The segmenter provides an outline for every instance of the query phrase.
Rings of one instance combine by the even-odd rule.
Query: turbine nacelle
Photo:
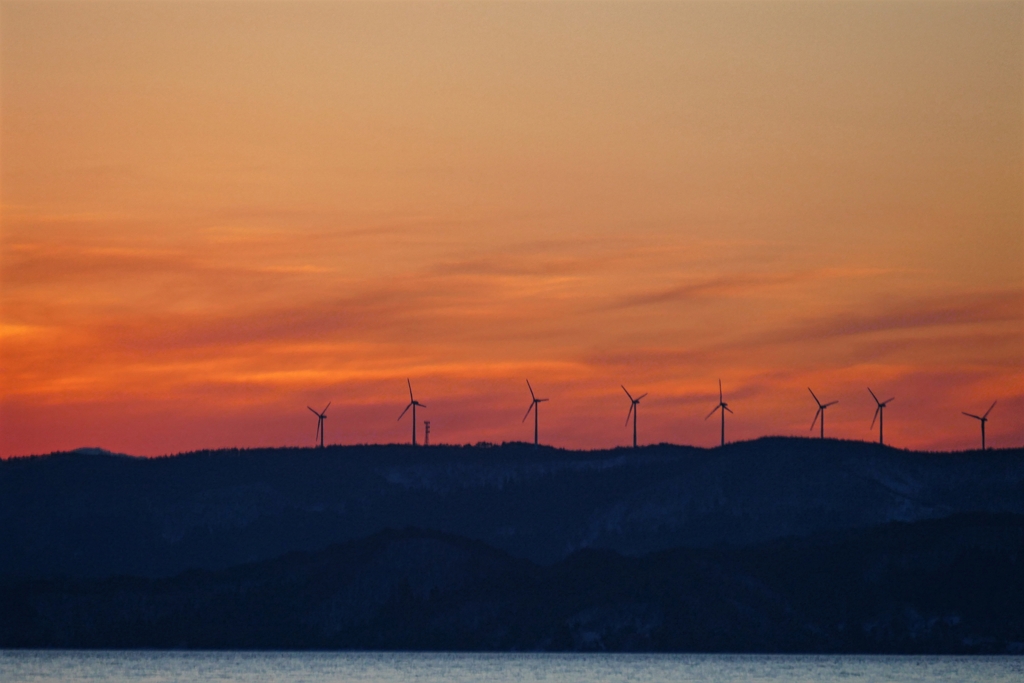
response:
[[[987,417],[998,401],[994,401],[988,410],[981,416],[976,415],[964,412],[962,414],[973,418],[978,420],[982,422],[987,422],[988,418]]]
[[[824,421],[824,411],[826,408],[839,402],[838,400],[822,404],[812,390],[808,386],[808,389],[818,407],[811,425],[809,431],[813,431],[814,426],[818,421],[819,415],[821,418],[821,435],[824,439],[824,429],[823,425]]]
[[[410,408],[419,407],[424,407],[425,409],[426,405],[421,403],[414,399],[413,393],[411,387],[411,383],[409,379],[407,379],[407,383],[410,397],[410,401],[400,415],[398,418],[399,422],[401,419]]]
[[[323,430],[323,422],[326,418],[326,412],[332,402],[329,402],[321,412],[318,412],[309,406],[306,407],[318,418],[317,429],[314,443],[319,440],[321,449],[323,446],[324,435]]]
[[[633,420],[633,447],[637,448],[637,428],[638,406],[641,400],[648,395],[646,392],[638,397],[634,398],[623,385],[620,385],[630,401],[630,405],[625,422],[624,426],[628,426],[631,416]]]
[[[896,398],[894,397],[889,398],[885,401],[880,401],[870,388],[868,386],[868,390],[872,397],[880,408],[884,408],[890,402]]]
[[[327,419],[325,414],[331,403],[330,401],[320,413],[316,411],[309,406],[306,407],[315,415],[320,419]]]
[[[633,414],[634,410],[641,400],[649,394],[646,392],[639,397],[635,398],[627,391],[623,385],[620,385],[623,389],[627,396],[631,402],[630,408],[627,414],[625,425],[628,425],[630,417]]]
[[[732,414],[735,414],[733,412],[724,401],[721,380],[719,380],[719,402],[715,407],[705,418],[705,420],[709,419],[716,412],[721,409],[722,426],[721,427],[721,445],[724,446],[725,442],[725,420],[724,416],[726,411]]]
[[[896,397],[891,397],[891,398],[881,402],[869,387],[868,390],[877,405],[871,425],[869,429],[873,428],[875,422],[879,417],[883,409]]]
[[[416,428],[415,411],[416,407],[420,407],[424,408],[427,406],[415,400],[411,387],[411,382],[407,377],[407,383],[410,397],[410,401],[399,416],[398,419],[399,422],[410,408],[413,410],[412,417],[412,445],[416,446]]]
[[[728,407],[728,403],[721,402],[706,416],[705,420],[709,419],[712,415],[720,409],[724,412],[726,411],[734,415],[734,412]]]
[[[988,410],[981,416],[976,415],[969,413],[963,412],[964,415],[979,420],[981,426],[982,446],[982,450],[986,449],[985,440],[985,425],[988,420],[988,415],[997,403],[995,400]]]
[[[537,398],[528,379],[526,380],[531,396],[531,402],[522,421],[524,423],[529,416],[531,411],[533,411],[535,420],[534,439],[535,448],[537,448],[539,444],[539,403],[548,401],[550,399],[544,398]]]
[[[879,426],[879,443],[884,444],[883,432],[884,418],[884,408],[896,397],[892,397],[884,401],[880,401],[869,386],[867,389],[876,403],[876,409],[869,429],[872,429],[877,419]]]
[[[529,416],[531,411],[541,402],[545,402],[549,400],[548,398],[537,398],[528,380],[527,379],[528,388],[530,392],[532,401],[522,421],[525,422],[526,418]]]

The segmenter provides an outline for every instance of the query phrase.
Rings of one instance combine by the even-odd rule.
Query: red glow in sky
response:
[[[146,456],[200,448],[312,445],[317,420],[305,408],[333,401],[325,427],[329,444],[407,441],[406,378],[411,379],[434,442],[531,441],[527,377],[542,396],[541,441],[562,447],[599,448],[632,443],[622,385],[646,397],[639,410],[639,441],[717,445],[717,418],[707,421],[721,377],[730,407],[729,440],[776,434],[807,435],[816,407],[806,387],[829,401],[828,436],[870,440],[874,403],[866,388],[897,397],[886,414],[886,441],[905,448],[960,449],[978,446],[978,425],[960,411],[981,412],[998,399],[986,431],[989,446],[1024,444],[1024,12],[1020,3],[302,3],[81,3],[4,1],[0,11],[0,456],[25,455],[90,445]]]

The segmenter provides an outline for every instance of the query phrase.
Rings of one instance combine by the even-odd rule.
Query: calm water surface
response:
[[[829,681],[902,682],[952,682],[1019,683],[1024,680],[1024,657],[720,655],[522,654],[389,653],[166,652],[162,651],[0,651],[0,680],[4,683],[48,682],[125,681],[152,683],[235,682],[253,683],[400,682],[431,683],[470,682],[491,683],[544,681],[552,683],[597,682],[667,682],[741,683],[767,681],[820,682]]]

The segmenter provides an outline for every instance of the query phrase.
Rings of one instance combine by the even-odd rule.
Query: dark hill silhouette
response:
[[[393,528],[415,526],[478,540],[518,558],[552,564],[583,548],[610,549],[625,555],[640,555],[668,548],[755,544],[781,538],[978,512],[1024,514],[1024,450],[951,453],[909,452],[867,443],[823,439],[768,438],[710,449],[666,445],[599,451],[569,451],[517,443],[498,446],[368,446],[199,452],[153,459],[126,458],[98,453],[64,453],[0,461],[0,576],[170,576],[191,568],[217,569],[276,557],[293,550],[317,550]]]
[[[219,571],[190,571],[174,578],[52,579],[0,579],[0,647],[204,648],[323,649],[705,651],[754,652],[1019,653],[1024,647],[1024,516],[975,514],[736,547],[671,550],[630,558],[609,550],[582,550],[551,566],[539,566],[474,541],[420,530],[389,531],[313,553],[291,553],[281,558]]]

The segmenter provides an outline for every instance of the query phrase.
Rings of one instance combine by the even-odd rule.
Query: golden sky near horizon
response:
[[[959,411],[982,412],[998,398],[987,429],[990,446],[1024,444],[1024,2],[9,2],[0,4],[0,457],[90,446],[148,456],[206,447],[310,445],[317,421],[305,408],[332,402],[325,429],[329,443],[394,442],[409,439],[405,381],[410,376],[435,442],[531,440],[526,377],[549,402],[541,407],[541,441],[559,446],[593,448],[629,444],[623,383],[633,394],[649,392],[640,407],[640,441],[717,445],[717,379],[725,384],[729,439],[808,432],[815,408],[807,387],[829,401],[827,435],[868,440],[874,404],[865,387],[896,398],[886,414],[886,441],[903,447],[957,449],[977,446],[979,426]]]

